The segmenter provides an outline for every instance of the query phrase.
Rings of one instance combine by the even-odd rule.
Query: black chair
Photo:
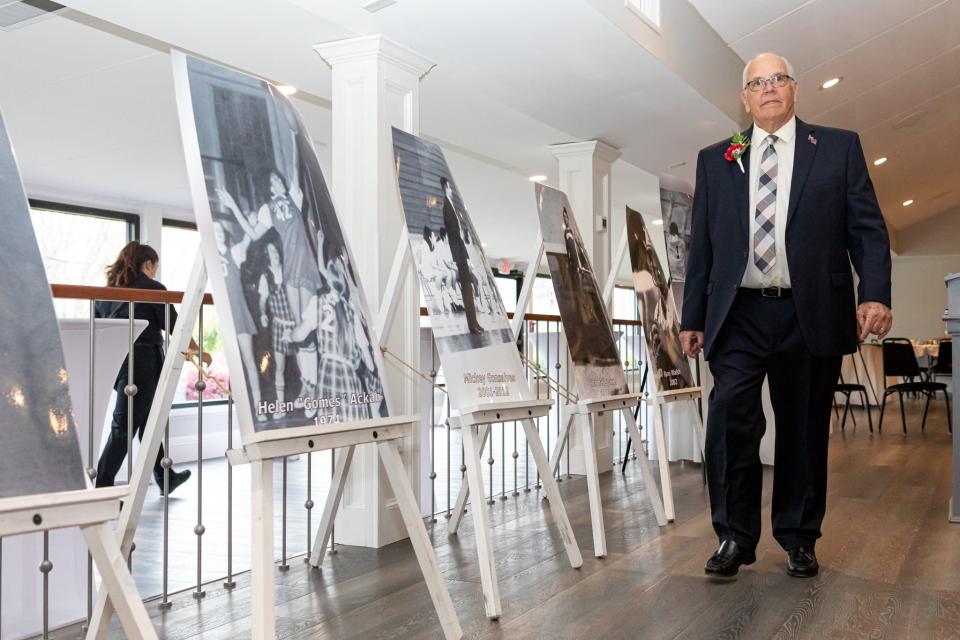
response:
[[[952,376],[953,369],[952,352],[952,340],[943,340],[939,343],[936,361],[931,370],[933,381],[938,376]]]
[[[952,425],[950,404],[945,383],[922,381],[921,373],[912,345],[908,340],[893,338],[884,340],[882,344],[885,386],[878,427],[878,431],[882,432],[882,425],[887,397],[895,392],[899,396],[903,433],[906,434],[906,424],[903,393],[922,394],[926,396],[926,401],[921,426],[923,432],[931,398],[938,390],[943,392],[947,410],[948,428],[952,434]],[[886,377],[901,377],[909,381],[887,386],[886,384]]]
[[[860,393],[863,400],[863,405],[868,417],[868,427],[870,432],[873,433],[872,418],[866,387],[863,384],[845,383],[841,374],[840,380],[835,386],[835,393],[842,393],[845,397],[845,401],[843,414],[840,425],[841,431],[843,431],[850,407],[851,397],[852,393]],[[853,418],[854,422],[854,426],[856,426],[855,416]]]
[[[858,354],[864,366],[864,371],[867,375],[869,381],[869,374],[858,344],[857,353],[850,356],[853,361],[853,372],[857,383],[845,383],[842,372],[839,381],[835,386],[835,393],[840,393],[845,396],[845,400],[843,416],[840,425],[841,431],[844,431],[845,423],[850,408],[851,396],[854,393],[860,393],[863,401],[863,406],[867,414],[869,431],[873,432],[871,407],[870,406],[866,386],[862,384],[860,378],[855,359]],[[856,426],[856,420],[855,415],[851,414],[854,426]],[[835,412],[839,418],[839,412],[834,401]]]

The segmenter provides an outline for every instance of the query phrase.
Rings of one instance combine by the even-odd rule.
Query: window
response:
[[[187,286],[192,268],[200,245],[200,236],[194,223],[164,219],[161,230],[160,279],[167,288],[174,291],[184,291]],[[224,389],[228,388],[229,380],[227,364],[223,350],[222,340],[216,307],[203,305],[203,350],[211,354],[213,360],[208,372]],[[183,367],[173,402],[175,406],[192,406],[197,400],[197,392],[194,386],[199,375],[195,365],[188,363]],[[226,400],[227,394],[209,379],[204,394],[204,401]],[[198,340],[198,321],[193,330],[193,339]],[[206,291],[211,291],[208,280]]]
[[[507,313],[512,313],[516,310],[517,300],[519,296],[522,278],[511,275],[504,275],[494,271],[494,280]]]
[[[139,219],[137,215],[35,200],[30,200],[31,218],[50,284],[68,284],[92,286],[105,286],[105,268],[115,260],[117,255],[126,243],[139,237]],[[58,317],[85,318],[89,317],[89,303],[82,300],[55,300],[55,307]]]
[[[625,0],[625,6],[629,9],[655,30],[661,34],[661,23],[660,0]]]

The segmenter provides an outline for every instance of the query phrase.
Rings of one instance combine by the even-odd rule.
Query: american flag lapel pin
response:
[[[811,144],[816,145],[817,143],[817,139],[812,132],[808,136],[808,140]]]

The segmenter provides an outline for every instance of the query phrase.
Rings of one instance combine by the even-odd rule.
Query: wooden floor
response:
[[[770,469],[764,475],[765,524],[757,562],[728,583],[706,580],[701,566],[716,546],[698,466],[673,464],[678,520],[660,530],[644,497],[637,463],[630,463],[626,476],[607,474],[601,478],[609,553],[604,560],[593,559],[585,482],[580,477],[560,484],[586,562],[580,570],[571,569],[539,495],[534,491],[493,505],[494,536],[504,613],[498,624],[484,619],[474,541],[468,517],[459,537],[447,537],[444,519],[432,531],[436,552],[467,637],[531,639],[615,638],[674,639],[730,638],[935,639],[960,638],[960,525],[947,523],[951,450],[942,403],[934,406],[924,435],[919,430],[920,403],[908,403],[909,435],[900,434],[899,411],[888,412],[883,435],[867,433],[863,412],[856,410],[859,428],[831,436],[828,513],[817,549],[822,568],[818,578],[802,580],[784,574],[785,555],[769,535]],[[276,573],[278,638],[440,638],[439,627],[409,543],[402,542],[377,550],[343,546],[320,570],[310,570],[298,558],[289,572]],[[176,596],[169,612],[147,604],[162,639],[234,640],[249,637],[250,605],[246,574],[231,592],[214,583],[199,603],[187,593]],[[79,628],[53,633],[53,638],[82,638]]]

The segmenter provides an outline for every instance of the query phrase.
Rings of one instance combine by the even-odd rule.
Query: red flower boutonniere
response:
[[[750,143],[750,139],[741,133],[735,132],[727,149],[724,154],[724,158],[729,162],[736,161],[742,173],[745,172],[741,159],[741,157],[746,150]]]

